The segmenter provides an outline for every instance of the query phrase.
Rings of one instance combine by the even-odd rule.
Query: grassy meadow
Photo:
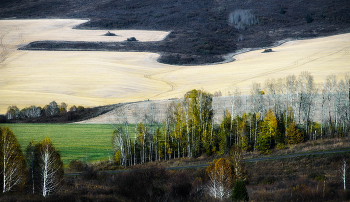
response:
[[[23,151],[31,140],[38,142],[42,140],[46,137],[50,138],[55,146],[60,151],[63,162],[66,166],[72,159],[79,159],[85,162],[85,161],[92,162],[90,161],[107,160],[113,157],[113,155],[111,139],[114,128],[108,124],[2,124],[1,127],[8,126],[15,134]],[[134,125],[132,125],[130,129],[130,133],[134,131]]]

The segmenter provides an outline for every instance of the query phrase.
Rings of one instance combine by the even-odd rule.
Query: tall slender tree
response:
[[[1,157],[0,164],[0,168],[2,188],[2,193],[8,192],[12,190],[16,187],[20,188],[24,185],[26,178],[26,164],[25,159],[18,143],[17,139],[11,130],[7,127],[1,128],[0,126],[0,159]]]
[[[39,191],[42,196],[46,197],[55,193],[58,189],[63,177],[64,172],[63,169],[63,163],[61,160],[60,155],[51,141],[48,137],[41,142],[36,144],[35,149],[35,164],[38,166],[35,170],[37,177],[38,175],[39,182],[37,183],[39,187]]]

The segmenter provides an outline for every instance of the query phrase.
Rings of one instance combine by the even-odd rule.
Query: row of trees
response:
[[[0,157],[1,161],[0,166],[0,171],[1,175],[0,177],[2,188],[2,192],[4,193],[15,190],[21,190],[25,187],[34,194],[40,194],[45,197],[55,192],[56,191],[63,176],[63,163],[60,158],[60,154],[56,149],[49,138],[46,138],[42,141],[35,144],[33,140],[28,145],[24,155],[13,132],[7,127],[0,128]]]
[[[322,88],[318,89],[310,73],[303,72],[298,76],[289,76],[283,79],[273,80],[266,80],[264,90],[260,84],[254,83],[251,88],[251,95],[242,96],[237,88],[232,91],[229,96],[221,97],[214,97],[210,94],[201,90],[193,90],[185,94],[184,99],[167,102],[164,113],[160,106],[152,103],[142,109],[136,108],[133,112],[134,123],[138,123],[134,131],[129,131],[130,123],[126,114],[126,110],[121,108],[117,112],[117,118],[120,124],[115,129],[112,140],[116,154],[116,160],[124,166],[150,161],[183,157],[197,157],[205,153],[209,155],[216,153],[221,154],[228,153],[232,147],[236,145],[245,150],[257,150],[268,154],[273,147],[283,148],[285,144],[294,144],[309,140],[324,138],[344,136],[349,134],[350,123],[349,90],[349,78],[348,74],[343,80],[337,81],[335,76],[328,76],[323,83]],[[140,110],[144,112],[141,116]]]
[[[55,115],[68,112],[68,106],[67,104],[63,102],[59,105],[54,101],[50,103],[43,108],[32,105],[34,106],[27,107],[20,110],[17,106],[9,106],[6,114],[6,118],[10,120],[11,119],[19,119],[32,118],[44,116],[48,116]],[[73,106],[69,108],[69,111],[75,111],[84,109],[84,107],[80,106],[76,107],[74,104]]]

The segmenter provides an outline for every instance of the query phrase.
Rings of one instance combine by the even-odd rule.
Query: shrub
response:
[[[305,18],[306,22],[309,23],[313,22],[313,20],[314,20],[310,14],[307,14]]]
[[[78,108],[78,111],[84,110],[84,107],[82,106],[78,106],[77,110]]]
[[[266,184],[264,185],[273,184],[277,181],[277,178],[273,176],[266,176],[264,177],[260,177],[258,180],[260,184]]]
[[[169,172],[162,167],[152,166],[147,168],[141,167],[135,169],[130,172],[120,174],[118,181],[118,192],[122,195],[134,201],[155,201],[155,199],[162,201],[163,197],[165,197],[167,191],[167,187],[165,186],[166,182],[169,178]]]
[[[108,31],[105,35],[104,33],[104,36],[115,36],[117,35]]]
[[[188,198],[192,190],[192,181],[189,176],[185,171],[181,171],[183,172],[177,172],[173,174],[170,180],[171,187],[170,191],[173,198],[177,198],[184,199]]]
[[[85,164],[81,161],[80,160],[76,160],[74,159],[73,161],[72,159],[68,165],[68,168],[70,171],[74,171],[81,172],[83,171],[86,165],[87,164]]]
[[[281,8],[280,10],[280,14],[285,14],[286,12],[284,8]]]
[[[279,150],[287,148],[286,147],[286,145],[282,143],[278,143],[276,146],[276,148]]]
[[[82,177],[87,180],[90,180],[97,179],[97,173],[94,169],[93,167],[89,166],[85,166],[83,171],[82,173]]]
[[[322,180],[326,179],[325,174],[324,172],[313,172],[315,173],[310,173],[308,176],[309,179],[311,179],[319,181],[324,181]]]
[[[127,41],[137,41],[135,37],[129,37],[131,38],[127,38]]]
[[[272,49],[266,49],[262,52],[265,53],[272,52]]]

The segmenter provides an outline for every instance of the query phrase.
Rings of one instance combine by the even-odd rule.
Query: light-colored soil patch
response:
[[[224,92],[235,85],[239,86],[243,93],[248,93],[252,82],[262,83],[269,78],[282,78],[292,74],[298,75],[303,71],[310,71],[317,83],[321,83],[325,76],[332,74],[341,76],[350,70],[350,57],[349,53],[350,43],[350,34],[346,34],[316,39],[297,41],[291,41],[273,49],[272,53],[261,53],[263,49],[234,56],[236,60],[230,63],[201,66],[176,66],[161,64],[156,61],[159,55],[155,53],[138,53],[79,51],[19,51],[15,49],[32,41],[43,40],[98,41],[121,41],[133,36],[142,41],[162,40],[169,32],[158,32],[138,31],[123,31],[109,30],[118,35],[114,37],[102,36],[106,30],[71,30],[73,26],[86,21],[76,20],[12,20],[10,21],[0,21],[0,32],[2,39],[0,62],[0,113],[5,113],[8,106],[15,105],[21,108],[31,105],[43,106],[54,100],[58,102],[65,102],[71,105],[83,105],[87,107],[151,99],[180,98],[187,91],[193,89],[203,89],[212,93],[219,90]]]

